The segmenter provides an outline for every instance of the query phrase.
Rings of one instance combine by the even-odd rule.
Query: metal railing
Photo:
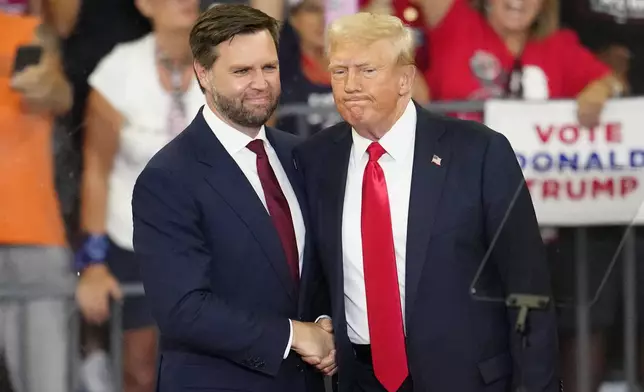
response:
[[[576,279],[576,307],[577,361],[577,383],[579,392],[590,392],[591,371],[590,366],[590,301],[588,290],[588,267],[587,252],[589,245],[586,228],[577,228],[576,233],[575,251]],[[638,391],[637,374],[637,349],[636,262],[634,230],[628,230],[620,245],[623,267],[624,369],[625,379],[630,392]],[[35,286],[27,285],[0,285],[0,302],[13,301],[23,304],[27,301],[44,298],[64,298],[74,304],[74,286],[64,290],[48,288],[42,285]],[[116,391],[122,391],[123,384],[122,343],[122,302],[113,302],[110,323],[110,351]],[[73,391],[77,390],[79,379],[78,375],[80,359],[80,316],[78,310],[74,305],[70,334],[69,361],[70,366],[69,383]],[[299,133],[305,136],[309,135],[309,127],[306,121],[306,116],[312,114],[331,114],[336,112],[335,107],[313,108],[305,104],[282,106],[278,112],[278,117],[296,117]],[[483,112],[483,102],[469,101],[431,103],[427,108],[431,111],[439,113],[454,112]],[[142,296],[144,292],[141,284],[128,284],[121,286],[124,297]],[[618,261],[617,254],[610,267],[611,271]],[[24,349],[29,342],[23,341],[21,345]],[[25,374],[21,374],[21,382],[25,382]],[[23,350],[24,357],[28,350]],[[22,359],[26,365],[26,357]]]
[[[80,313],[75,301],[75,287],[62,288],[58,287],[48,287],[42,284],[34,285],[23,284],[23,285],[9,284],[0,286],[0,305],[6,302],[17,302],[20,307],[24,306],[26,302],[42,299],[60,299],[67,300],[72,310],[69,334],[69,345],[67,353],[68,369],[67,385],[70,387],[70,391],[79,391],[79,377],[81,345],[81,335],[80,331],[81,321]],[[109,323],[110,350],[112,369],[114,376],[114,391],[123,391],[123,366],[122,355],[123,351],[122,344],[123,339],[122,318],[122,301],[112,301],[111,306],[111,315]],[[12,376],[14,381],[25,387],[28,383],[26,373],[28,358],[27,342],[25,333],[21,333],[19,347],[21,347],[20,354],[21,374]],[[134,284],[125,284],[120,287],[124,298],[129,298],[144,295],[143,284],[138,283]],[[27,321],[23,316],[19,320],[19,330],[24,332]]]

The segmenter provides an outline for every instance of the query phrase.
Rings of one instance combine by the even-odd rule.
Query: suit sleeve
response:
[[[250,369],[270,375],[277,375],[289,338],[290,332],[289,319],[260,316],[238,308],[224,299],[216,296],[210,289],[210,264],[213,257],[204,240],[198,205],[190,195],[188,189],[168,172],[154,168],[146,168],[138,179],[133,194],[134,250],[141,266],[141,273],[146,295],[162,336],[205,354],[225,358]]]
[[[498,237],[493,246],[490,262],[497,266],[506,294],[515,293],[551,296],[550,277],[544,248],[531,198],[522,173],[511,145],[505,137],[494,132],[487,149],[483,170],[483,197],[487,241],[489,245],[498,232]],[[551,392],[559,391],[560,385],[557,366],[558,340],[554,306],[551,302],[547,309],[530,311],[526,327],[528,343],[521,355],[521,339],[514,329],[518,313],[517,309],[509,309],[508,316],[512,345],[511,349],[514,365],[515,385],[520,381],[517,377],[521,376],[528,391]]]
[[[309,282],[313,290],[309,304],[311,308],[309,313],[313,316],[311,321],[318,321],[319,316],[332,316],[331,303],[328,283],[320,256],[316,230],[319,217],[317,209],[317,203],[314,196],[317,192],[317,183],[307,171],[307,161],[301,157],[306,155],[301,152],[300,148],[295,148],[293,154],[296,165],[305,185],[305,190],[311,225],[307,230],[310,230],[312,239],[313,255],[310,259],[311,282]]]
[[[316,253],[316,257],[313,258],[311,262],[314,263],[313,274],[315,282],[315,288],[312,299],[312,314],[314,318],[312,321],[319,322],[320,316],[331,317],[332,314],[330,302],[329,287],[323,270],[322,270],[320,261]]]

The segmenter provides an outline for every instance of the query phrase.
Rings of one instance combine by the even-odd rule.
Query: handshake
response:
[[[328,376],[335,374],[337,367],[335,359],[336,350],[335,349],[332,323],[330,319],[324,318],[315,323],[310,323],[293,321],[293,334],[292,349],[302,357],[303,361],[315,367],[325,375]]]

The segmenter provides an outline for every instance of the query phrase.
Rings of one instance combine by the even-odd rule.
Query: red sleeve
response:
[[[598,59],[586,48],[581,44],[577,36],[573,31],[567,30],[560,30],[558,33],[560,57],[562,61],[564,87],[563,95],[569,97],[574,97],[580,93],[589,83],[607,76],[611,72],[610,68]]]

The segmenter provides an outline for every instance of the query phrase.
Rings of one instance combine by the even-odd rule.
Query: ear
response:
[[[151,18],[153,11],[153,5],[150,3],[155,0],[135,0],[135,3],[136,7],[142,15],[149,19]]]
[[[207,91],[210,91],[211,87],[210,78],[210,73],[208,69],[203,66],[197,61],[193,59],[193,67],[199,83],[202,88]]]
[[[414,64],[401,66],[400,75],[400,79],[399,94],[402,96],[410,94],[413,88],[416,71],[416,66]]]

